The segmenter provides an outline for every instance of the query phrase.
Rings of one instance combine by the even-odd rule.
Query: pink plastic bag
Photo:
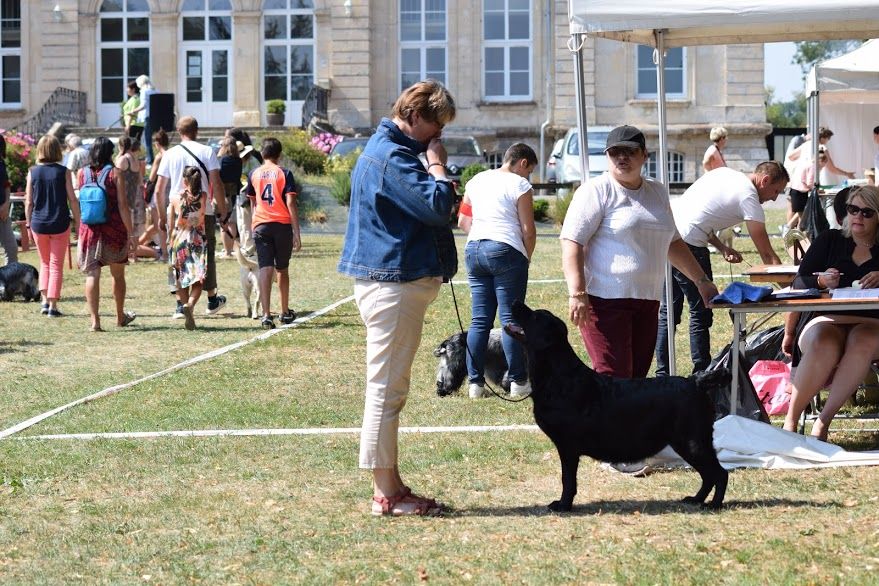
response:
[[[769,415],[783,415],[787,413],[791,397],[789,388],[791,369],[789,364],[781,361],[765,360],[758,360],[750,370],[749,375],[758,396],[763,404],[766,411]]]

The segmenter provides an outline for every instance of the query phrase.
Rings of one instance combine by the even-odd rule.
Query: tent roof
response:
[[[879,102],[879,46],[879,39],[872,39],[849,53],[819,63],[814,66],[807,79],[807,93],[817,89],[822,93],[822,100],[842,101],[850,103],[874,103]],[[841,94],[835,96],[830,94]]]
[[[664,0],[651,10],[643,0],[569,0],[570,33],[580,33],[655,46],[653,30],[666,29],[665,41],[666,47],[861,38],[871,38],[879,28],[879,13],[876,9],[876,0],[737,0],[725,3],[703,0]]]

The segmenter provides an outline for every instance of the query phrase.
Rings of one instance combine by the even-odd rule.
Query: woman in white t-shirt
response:
[[[470,398],[480,398],[484,392],[484,358],[496,313],[500,316],[501,326],[512,322],[512,305],[515,300],[525,301],[529,264],[536,242],[533,208],[533,190],[528,178],[539,161],[532,148],[519,142],[506,150],[501,168],[479,173],[467,183],[458,225],[468,233],[465,258],[472,299],[472,319],[467,335],[467,362]],[[511,381],[510,396],[519,397],[530,394],[524,351],[520,344],[504,332],[502,336],[502,344],[508,365],[508,375]]]

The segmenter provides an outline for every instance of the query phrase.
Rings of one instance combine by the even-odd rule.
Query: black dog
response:
[[[466,361],[466,331],[451,336],[439,344],[433,351],[434,355],[439,358],[436,378],[437,392],[438,396],[446,396],[458,390],[467,376]],[[488,345],[485,357],[484,372],[485,376],[491,384],[502,387],[507,393],[510,388],[510,382],[507,371],[508,367],[502,345],[501,338],[502,333],[500,327],[490,330]]]
[[[696,374],[688,378],[621,379],[596,373],[580,360],[568,342],[566,323],[548,311],[531,309],[517,301],[512,308],[515,322],[522,327],[506,326],[506,331],[526,346],[536,423],[555,445],[562,463],[562,497],[548,506],[552,511],[570,511],[577,488],[577,471],[581,454],[610,463],[633,462],[654,455],[668,444],[701,475],[702,484],[696,495],[682,500],[687,503],[699,503],[714,509],[721,508],[729,475],[720,465],[713,446],[714,408],[709,389],[729,383],[730,375],[725,369]],[[709,505],[703,503],[713,487],[715,494]]]
[[[36,268],[28,264],[18,262],[14,262],[0,268],[0,298],[4,301],[12,301],[15,295],[22,295],[25,301],[40,301],[39,280],[39,276]]]

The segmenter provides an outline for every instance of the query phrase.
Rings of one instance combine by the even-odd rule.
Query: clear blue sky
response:
[[[781,43],[765,43],[764,58],[764,85],[775,87],[775,100],[780,101],[790,101],[795,93],[803,91],[804,83],[801,70],[799,66],[791,62],[796,49],[794,42],[785,42]]]

